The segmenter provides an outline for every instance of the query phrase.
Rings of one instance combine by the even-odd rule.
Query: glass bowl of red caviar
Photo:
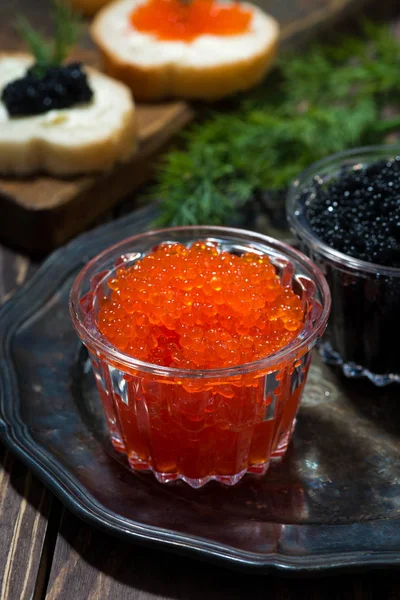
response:
[[[283,457],[290,441],[314,346],[324,332],[330,308],[329,288],[321,272],[306,256],[280,241],[252,232],[222,227],[198,226],[151,231],[123,241],[103,252],[86,265],[74,282],[70,297],[70,311],[76,331],[88,350],[112,443],[115,449],[126,456],[132,471],[150,470],[163,483],[180,479],[197,489],[212,479],[232,486],[246,473],[264,474],[271,460]]]
[[[400,332],[400,145],[359,148],[333,155],[312,165],[297,178],[289,191],[287,202],[287,216],[290,226],[300,243],[300,249],[312,259],[323,271],[332,292],[332,309],[326,333],[320,347],[323,359],[329,364],[338,366],[350,378],[367,377],[374,385],[383,386],[395,382],[400,383],[400,361],[398,352],[393,350],[392,341],[399,339]]]

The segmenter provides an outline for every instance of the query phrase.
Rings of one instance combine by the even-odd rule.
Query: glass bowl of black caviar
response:
[[[330,364],[339,365],[347,377],[368,377],[375,385],[383,386],[393,382],[400,383],[400,354],[397,349],[397,342],[400,338],[400,145],[359,148],[334,155],[316,163],[299,176],[289,190],[286,207],[288,222],[302,249],[324,272],[332,292],[332,308],[327,330],[320,348],[323,359]]]

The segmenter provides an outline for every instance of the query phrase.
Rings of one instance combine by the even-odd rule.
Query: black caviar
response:
[[[361,164],[342,165],[332,177],[317,176],[300,193],[299,200],[304,209],[303,214],[313,232],[326,244],[348,256],[375,264],[376,268],[348,267],[338,259],[330,258],[316,246],[311,247],[307,235],[301,236],[301,246],[322,268],[330,288],[332,296],[332,309],[324,342],[321,348],[325,359],[329,362],[341,362],[349,373],[367,372],[372,380],[379,385],[393,380],[393,375],[400,378],[400,355],[393,346],[393,340],[400,340],[400,275],[386,271],[383,267],[400,267],[400,157],[393,159]]]
[[[80,63],[71,63],[63,66],[53,66],[46,68],[43,74],[37,67],[30,68],[23,77],[10,83],[4,87],[1,98],[6,107],[10,117],[30,116],[45,113],[51,110],[69,108],[78,104],[90,102],[94,94],[88,83],[87,76]]]
[[[319,238],[332,248],[355,258],[385,266],[400,267],[400,156],[394,160],[378,162],[366,167],[353,168],[329,184],[315,182],[313,198],[308,203],[306,215],[312,229]]]

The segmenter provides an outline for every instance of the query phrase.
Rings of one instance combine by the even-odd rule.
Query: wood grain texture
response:
[[[51,504],[51,495],[39,481],[0,444],[0,530],[1,534],[0,553],[0,600],[28,600],[35,598],[37,578],[39,574],[47,526],[47,519]],[[24,282],[36,268],[27,258],[0,247],[0,304],[6,301]]]
[[[171,103],[148,106],[141,105],[137,107],[137,116],[139,140],[139,149],[132,160],[103,175],[87,176],[65,180],[43,176],[36,176],[20,180],[13,178],[0,178],[0,210],[7,218],[0,220],[0,237],[7,243],[21,247],[30,252],[46,252],[60,245],[74,235],[83,230],[98,217],[136,189],[150,177],[156,155],[172,135],[192,119],[192,110],[180,101]]]
[[[27,600],[33,598],[40,565],[47,524],[47,517],[50,507],[50,494],[28,471],[1,446],[0,451],[0,508],[1,530],[0,561],[0,600]]]
[[[261,576],[240,573],[217,566],[131,545],[112,538],[81,523],[76,517],[65,511],[56,547],[46,600],[164,600],[168,599],[199,600],[264,600],[268,599],[299,600],[299,589],[306,600],[363,600],[376,598],[394,600],[400,597],[399,579],[395,571],[390,571],[368,574],[362,578],[358,575],[349,575],[326,578],[299,579]]]
[[[87,176],[66,180],[43,176],[36,176],[20,180],[13,178],[0,178],[0,210],[7,218],[0,220],[0,236],[5,243],[22,248],[29,252],[44,253],[60,245],[83,230],[98,217],[134,191],[151,176],[155,158],[162,147],[174,133],[183,127],[192,117],[192,110],[183,103],[175,102],[163,105],[138,106],[137,113],[139,132],[139,149],[132,160],[103,175]]]
[[[142,159],[147,157],[162,143],[166,141],[173,132],[187,122],[191,114],[182,103],[172,103],[168,105],[138,106],[137,110],[140,150],[136,158],[126,165],[121,165],[113,173],[102,176],[86,176],[65,180],[43,176],[39,176],[25,179],[5,178],[0,179],[0,193],[14,202],[18,202],[23,208],[32,210],[36,212],[55,209],[70,203],[78,196],[90,189],[98,183],[110,193],[110,183],[127,175]]]

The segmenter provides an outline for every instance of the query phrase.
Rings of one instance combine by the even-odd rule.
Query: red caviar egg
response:
[[[176,40],[188,42],[201,35],[217,35],[221,36],[242,34],[248,31],[252,15],[251,10],[245,8],[238,3],[233,3],[226,5],[213,0],[149,0],[135,8],[130,17],[131,23],[137,31],[154,35],[161,40]]]
[[[155,364],[188,369],[230,367],[260,359],[278,351],[292,341],[302,328],[304,313],[301,301],[290,286],[283,286],[268,256],[247,252],[240,257],[218,252],[214,245],[198,241],[190,248],[177,244],[161,244],[153,252],[131,266],[123,266],[109,279],[110,297],[102,299],[98,315],[98,329],[114,346],[136,358]]]

